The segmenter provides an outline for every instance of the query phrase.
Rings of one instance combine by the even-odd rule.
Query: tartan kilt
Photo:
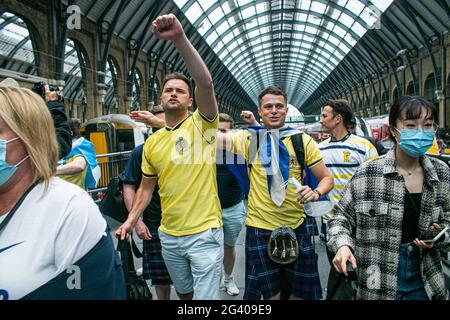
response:
[[[268,257],[267,250],[267,245],[272,231],[247,226],[246,235],[246,274],[244,300],[260,300],[261,296],[265,299],[269,299],[281,291],[280,279],[282,274],[286,275],[290,293],[298,298],[306,300],[320,300],[322,297],[322,291],[318,271],[317,258],[311,240],[311,235],[305,223],[304,223],[294,230],[296,235],[299,246],[299,255],[296,261],[288,265],[281,265],[274,262]]]
[[[164,261],[161,251],[161,244],[159,239],[154,239],[150,240],[143,240],[143,278],[146,280],[152,279],[152,285],[171,285],[172,283],[171,279]]]

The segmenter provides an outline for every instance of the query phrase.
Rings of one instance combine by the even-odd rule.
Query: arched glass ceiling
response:
[[[84,91],[85,71],[85,60],[82,52],[74,41],[67,38],[65,50],[64,67],[65,78],[64,97],[70,101],[82,101],[87,98]]]
[[[78,55],[75,43],[70,39],[69,38],[66,42],[65,52],[64,69],[64,73],[71,75],[71,76],[82,77],[82,74],[80,64],[80,59]]]
[[[138,72],[135,72],[134,81],[133,80],[132,91],[132,95],[133,99],[132,104],[132,111],[135,111],[140,110],[140,101],[139,103],[140,95],[140,82],[141,84],[140,78]]]
[[[104,106],[107,112],[108,113],[112,113],[111,109],[117,108],[118,106],[117,101],[115,95],[117,87],[117,73],[116,68],[113,61],[110,59],[108,59],[106,67],[105,78],[105,84],[107,85],[106,94],[104,100]]]
[[[0,55],[3,56],[0,60],[1,67],[13,70],[14,71],[23,72],[31,74],[36,74],[37,69],[36,66],[36,58],[31,37],[27,25],[23,20],[11,13],[7,12],[3,12],[0,16]]]
[[[280,0],[276,1],[234,0],[215,1],[207,0],[173,0],[182,11],[255,102],[258,94],[264,87],[275,84],[281,85],[288,95],[288,99],[293,105],[300,106],[342,60],[369,28],[377,28],[380,16],[394,0],[336,0],[332,1],[316,0]]]

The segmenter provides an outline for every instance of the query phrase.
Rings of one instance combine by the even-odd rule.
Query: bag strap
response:
[[[250,139],[249,152],[249,157],[247,165],[249,172],[250,172],[252,168],[252,164],[255,159],[256,159],[256,155],[258,154],[260,145],[259,136],[260,135],[256,135],[256,139]],[[256,143],[256,147],[255,149],[255,145]]]
[[[141,252],[140,251],[135,242],[133,238],[131,240],[131,245],[133,254],[138,258],[142,258],[143,257],[143,253]]]
[[[40,180],[36,181],[25,191],[25,192],[19,199],[10,211],[6,217],[2,222],[0,225],[0,232],[4,229],[13,216],[17,210],[21,205],[27,196],[31,191],[40,181]]]
[[[131,243],[127,240],[118,240],[117,249],[120,253],[122,261],[122,265],[125,275],[127,283],[128,281],[128,277],[130,273],[136,273],[135,269],[132,252],[130,244]]]
[[[301,133],[291,136],[291,139],[296,156],[297,161],[300,167],[300,176],[301,180],[299,181],[303,181],[304,176],[305,162],[305,154],[303,142],[303,137],[302,133]]]
[[[332,300],[336,292],[344,279],[344,277],[340,274],[339,273],[339,277],[332,289],[329,293],[326,298],[326,300]]]

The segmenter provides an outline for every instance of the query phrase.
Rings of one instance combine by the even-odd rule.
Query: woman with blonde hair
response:
[[[58,146],[52,118],[43,100],[31,90],[0,85],[0,295],[2,299],[125,299],[125,287],[123,273],[105,222],[96,205],[87,193],[73,185],[53,176],[56,169],[58,158]]]

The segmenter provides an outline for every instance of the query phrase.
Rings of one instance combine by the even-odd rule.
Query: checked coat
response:
[[[351,249],[355,256],[357,263],[358,286],[357,299],[372,300],[384,300],[395,299],[397,291],[397,273],[399,261],[399,252],[402,235],[402,224],[404,212],[404,200],[406,188],[404,178],[398,172],[395,165],[395,148],[385,155],[364,164],[358,169],[344,190],[343,197],[333,208],[334,217],[327,223],[328,235],[328,248],[335,254],[340,247],[346,245]],[[434,223],[438,223],[441,227],[446,226],[450,223],[450,169],[443,161],[425,156],[419,158],[425,174],[419,223],[419,238]],[[444,242],[439,243],[429,250],[420,250],[421,262],[420,269],[425,290],[430,299],[448,299],[440,257],[439,249],[449,245],[449,235],[447,231]]]

